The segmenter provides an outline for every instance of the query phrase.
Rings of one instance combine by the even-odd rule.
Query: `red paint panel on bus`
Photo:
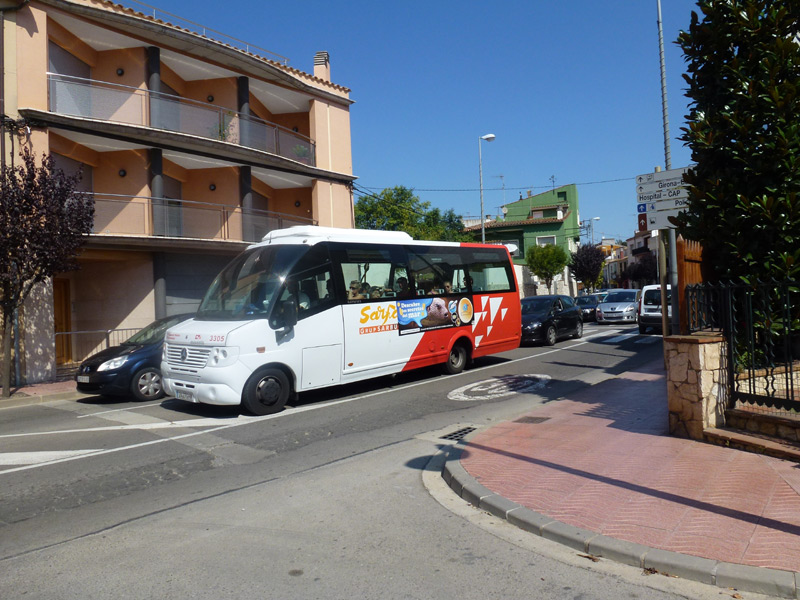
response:
[[[404,371],[445,362],[454,343],[458,340],[464,338],[468,339],[472,347],[472,357],[474,358],[517,348],[520,344],[521,328],[520,298],[517,292],[474,294],[472,298],[474,309],[473,320],[469,325],[427,331],[421,334],[421,339],[405,367]]]

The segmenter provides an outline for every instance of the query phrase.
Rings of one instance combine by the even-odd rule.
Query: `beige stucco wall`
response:
[[[77,331],[124,328],[142,328],[155,319],[152,256],[148,253],[86,251],[80,259],[81,269],[68,274],[71,284],[72,308],[72,329]]]
[[[317,219],[320,226],[326,226],[344,228],[354,228],[354,213],[352,195],[346,186],[339,184],[333,184],[321,181],[316,181],[312,190],[312,196],[313,212]]]
[[[44,11],[30,4],[16,13],[18,27],[16,31],[16,60],[18,72],[16,83],[19,107],[36,108],[42,110],[47,110],[48,95],[47,84],[47,78],[42,76],[26,76],[26,74],[42,74],[47,72],[48,68],[47,35],[41,35],[47,31],[47,18]],[[5,65],[12,64],[12,57],[6,56]],[[11,100],[7,94],[6,101]]]

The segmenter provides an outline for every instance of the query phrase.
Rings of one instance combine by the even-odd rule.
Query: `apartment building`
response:
[[[159,317],[194,311],[211,279],[232,257],[270,230],[300,224],[353,228],[352,169],[349,110],[350,90],[331,81],[329,54],[309,50],[308,63],[313,58],[313,74],[291,67],[288,60],[176,19],[142,12],[104,0],[0,0],[3,74],[0,101],[4,115],[22,125],[20,136],[4,131],[7,161],[13,148],[28,145],[38,157],[50,153],[65,172],[83,171],[82,190],[94,194],[96,213],[93,233],[80,258],[81,270],[62,274],[32,296],[19,316],[16,369],[24,383],[52,379],[57,365],[81,360],[79,332],[138,329]]]

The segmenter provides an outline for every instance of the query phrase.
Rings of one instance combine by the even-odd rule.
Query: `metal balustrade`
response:
[[[314,219],[270,211],[176,199],[94,193],[95,209],[93,233],[100,235],[120,235],[166,237],[253,242],[259,241],[270,231],[297,225],[317,225]]]
[[[64,75],[48,73],[49,89],[49,110],[55,113],[93,119],[148,127],[230,143],[270,153],[311,166],[315,166],[315,144],[310,138],[275,124],[225,108],[168,94],[128,86]]]

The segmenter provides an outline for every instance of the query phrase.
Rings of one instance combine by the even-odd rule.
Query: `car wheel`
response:
[[[573,338],[578,339],[582,337],[583,329],[583,322],[579,320],[576,324],[576,328]]]
[[[444,365],[445,372],[452,375],[457,374],[463,371],[467,363],[468,356],[466,347],[461,343],[456,343],[451,350],[447,361]]]
[[[245,409],[253,415],[260,416],[276,413],[283,410],[291,392],[291,385],[287,376],[282,370],[274,368],[263,368],[256,371],[245,384],[242,395],[242,403]]]
[[[557,340],[557,336],[555,327],[549,326],[545,334],[545,341],[546,345],[551,346],[555,344]]]
[[[164,393],[161,375],[160,371],[156,368],[152,367],[147,367],[136,372],[133,377],[131,383],[131,392],[135,399],[141,401],[150,401],[157,400],[163,397]]]

